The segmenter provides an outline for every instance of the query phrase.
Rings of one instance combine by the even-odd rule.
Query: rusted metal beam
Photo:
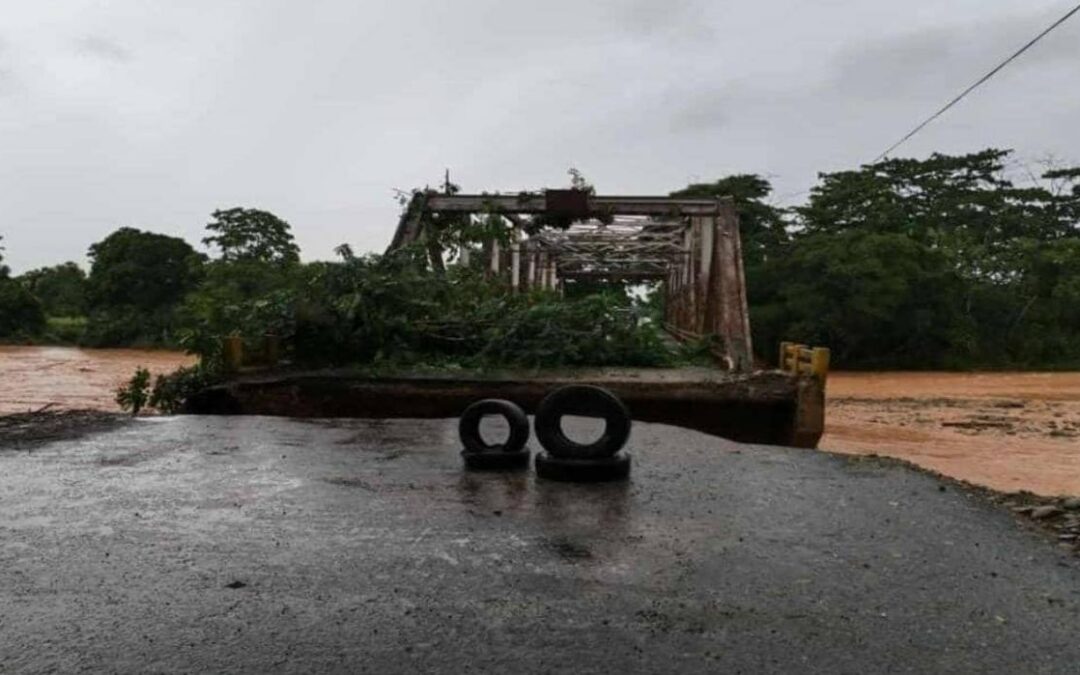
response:
[[[640,196],[588,196],[588,217],[618,215],[665,216],[711,216],[720,213],[723,200],[697,199],[680,199]],[[491,212],[521,214],[542,214],[547,212],[547,201],[543,193],[528,193],[519,195],[429,195],[426,206],[427,210],[434,212],[453,213],[480,213]]]
[[[640,271],[627,271],[623,272],[615,271],[583,272],[560,270],[559,275],[563,280],[584,279],[632,280],[639,280],[643,281],[656,280],[661,281],[667,278],[667,271],[658,271],[654,272]]]
[[[399,219],[399,223],[391,242],[387,249],[387,253],[412,243],[418,238],[424,213],[429,199],[429,194],[424,192],[416,192],[413,197],[408,207]]]
[[[700,301],[700,308],[697,314],[697,332],[706,334],[714,323],[716,299],[710,292],[710,280],[714,274],[713,261],[717,226],[716,219],[710,218],[699,218],[694,220],[700,235],[697,252],[694,258],[698,268],[695,291]]]
[[[710,282],[716,303],[716,322],[713,332],[721,338],[734,370],[747,373],[752,370],[752,346],[739,227],[739,218],[733,204],[727,204],[717,221],[714,251],[713,274]]]

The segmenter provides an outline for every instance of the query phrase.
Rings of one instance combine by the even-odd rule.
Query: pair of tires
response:
[[[553,480],[581,482],[593,482],[626,479],[630,470],[630,455],[619,452],[628,439],[631,427],[631,418],[625,405],[608,390],[588,385],[572,385],[557,389],[546,397],[537,409],[535,420],[537,438],[546,451],[536,456],[536,468],[539,476]],[[459,432],[464,448],[462,454],[467,468],[479,470],[503,470],[527,468],[530,457],[525,445],[529,436],[528,420],[523,410],[511,401],[488,399],[473,404],[464,412],[459,422]],[[560,423],[564,415],[581,415],[601,418],[606,422],[603,434],[592,443],[579,443],[567,437]],[[486,415],[500,415],[506,419],[510,428],[509,438],[502,444],[486,444],[479,432],[480,421]]]

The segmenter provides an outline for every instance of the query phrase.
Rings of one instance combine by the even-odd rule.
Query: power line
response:
[[[923,122],[877,157],[873,162],[876,163],[887,157],[890,153],[909,140],[983,84],[989,80],[1040,41],[1047,35],[1080,11],[1080,3],[1016,52],[956,97],[934,114]]]

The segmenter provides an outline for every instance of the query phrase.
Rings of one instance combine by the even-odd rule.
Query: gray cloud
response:
[[[709,18],[708,3],[695,0],[668,0],[664,3],[653,0],[635,0],[627,5],[620,13],[621,22],[630,32],[653,37],[659,36],[671,40],[701,40],[714,39],[717,35],[715,25]]]
[[[678,100],[676,109],[671,113],[670,122],[672,130],[681,133],[692,133],[705,129],[719,128],[732,120],[732,109],[741,104],[740,98],[731,86],[710,91],[706,91]]]
[[[1056,19],[1060,12],[1042,10],[1005,14],[985,20],[902,30],[883,38],[857,35],[797,74],[761,77],[732,77],[713,87],[673,85],[666,94],[669,125],[677,134],[700,140],[703,133],[725,137],[734,145],[754,146],[765,163],[746,163],[762,173],[779,175],[780,191],[799,193],[812,182],[816,171],[847,168],[872,160],[878,153]],[[1080,61],[1080,25],[1079,21],[1047,39],[901,150],[916,155],[935,151],[964,152],[991,146],[1016,148],[1024,157],[1049,151],[1080,163],[1080,134],[1067,129],[1064,119],[1080,107],[1064,88]]]
[[[874,97],[923,92],[932,89],[952,88],[957,93],[1018,49],[1059,16],[1060,11],[1036,11],[1019,15],[1006,15],[970,23],[903,33],[889,40],[848,49],[834,62],[833,89],[848,95]],[[1062,61],[1076,63],[1080,58],[1080,39],[1069,39],[1066,28],[1061,33],[1052,35],[1025,54],[1001,74],[1001,78],[1026,76],[1034,71]]]
[[[833,64],[834,73],[830,84],[832,89],[850,96],[877,97],[926,88],[929,81],[937,81],[944,75],[946,79],[955,74],[957,68],[942,68],[941,64],[955,62],[963,47],[955,40],[961,33],[942,30],[900,36],[890,41],[848,50],[839,56]]]
[[[772,175],[780,194],[812,185],[817,171],[847,168],[871,159],[912,125],[1052,20],[1061,9],[1057,0],[911,0],[903,5],[852,0],[721,3],[704,0],[551,0],[541,3],[343,0],[147,3],[140,0],[58,0],[7,9],[0,53],[0,131],[0,229],[14,270],[83,258],[88,245],[124,224],[198,239],[212,209],[240,204],[270,209],[292,222],[306,259],[329,257],[335,244],[350,242],[357,251],[383,249],[398,216],[391,190],[437,182],[446,166],[466,189],[509,191],[566,183],[567,167],[576,165],[603,191],[659,193],[735,171]],[[905,148],[912,154],[1006,146],[1028,155],[1080,160],[1075,89],[1080,23],[1076,20]]]
[[[82,36],[73,42],[77,53],[109,61],[121,63],[130,61],[132,57],[131,52],[113,40],[97,35]]]
[[[14,90],[16,83],[15,71],[13,67],[10,63],[10,57],[7,43],[1,35],[0,38],[0,95],[7,94]]]

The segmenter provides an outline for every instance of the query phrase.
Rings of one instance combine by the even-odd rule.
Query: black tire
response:
[[[613,457],[625,444],[631,431],[631,419],[629,411],[623,402],[608,390],[590,385],[569,385],[557,389],[543,399],[537,410],[534,423],[538,440],[552,457],[585,459]],[[578,415],[600,417],[605,420],[605,429],[600,438],[593,443],[583,444],[570,440],[561,429],[561,418],[565,415]]]
[[[498,399],[485,399],[472,404],[463,412],[459,421],[459,436],[466,453],[495,453],[499,452],[514,454],[520,452],[528,441],[530,430],[527,416],[521,408],[512,402]],[[478,429],[482,418],[487,415],[500,415],[506,419],[510,428],[510,433],[506,443],[490,445],[484,442]]]
[[[501,471],[524,470],[529,467],[531,454],[527,449],[516,452],[471,452],[463,451],[461,454],[467,469],[477,471]]]
[[[563,482],[592,483],[625,480],[630,476],[631,458],[628,453],[620,453],[612,457],[593,459],[570,459],[554,457],[547,453],[539,453],[536,457],[535,466],[537,475],[544,479]]]

